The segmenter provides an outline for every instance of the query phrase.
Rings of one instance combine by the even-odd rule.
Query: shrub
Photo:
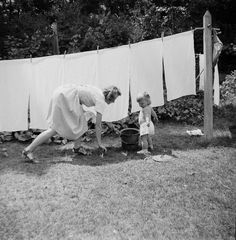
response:
[[[202,123],[204,116],[204,110],[203,93],[204,92],[200,91],[196,94],[198,95],[185,96],[175,100],[168,102],[163,106],[155,108],[155,110],[160,120],[174,120],[179,122],[183,122],[191,124],[197,124],[197,125]]]
[[[222,84],[220,88],[221,102],[221,106],[229,105],[231,104],[234,106],[236,106],[236,70],[231,73],[232,74],[226,75],[225,81]]]

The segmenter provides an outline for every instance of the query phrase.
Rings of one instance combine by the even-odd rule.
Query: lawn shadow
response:
[[[9,157],[4,157],[0,156],[0,172],[9,170],[21,173],[31,174],[40,176],[47,173],[48,169],[54,165],[62,163],[85,166],[99,166],[111,164],[116,164],[127,161],[145,159],[146,156],[137,154],[137,151],[129,151],[122,149],[119,136],[114,137],[108,136],[107,139],[107,153],[103,155],[101,151],[95,147],[92,151],[92,155],[88,156],[73,153],[72,146],[65,148],[53,143],[40,146],[36,151],[35,156],[39,159],[39,164],[26,163],[20,155],[27,143],[11,142],[1,144],[1,148],[6,148],[8,151]],[[174,156],[172,151],[177,150],[186,151],[196,149],[203,149],[209,147],[236,147],[236,141],[223,134],[220,136],[215,136],[211,141],[206,140],[204,136],[190,136],[185,132],[188,127],[178,126],[164,126],[161,128],[157,129],[157,133],[153,138],[154,149],[151,155],[167,155]]]

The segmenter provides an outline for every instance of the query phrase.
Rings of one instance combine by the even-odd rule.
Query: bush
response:
[[[204,118],[204,108],[203,93],[204,92],[200,91],[196,94],[198,95],[185,96],[175,100],[168,102],[163,106],[155,108],[155,110],[160,120],[174,120],[179,122],[183,122],[196,125],[201,124]]]
[[[222,118],[226,120],[229,124],[230,125],[235,125],[236,123],[236,70],[231,73],[232,74],[226,75],[226,76],[225,80],[220,87],[220,94],[221,98],[220,101],[220,105],[216,111],[217,113],[216,115],[218,118]]]
[[[234,106],[236,106],[236,70],[231,73],[232,74],[226,75],[225,81],[222,84],[220,88],[221,102],[221,106],[229,105],[231,104]]]

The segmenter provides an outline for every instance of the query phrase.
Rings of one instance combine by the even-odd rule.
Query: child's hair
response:
[[[121,96],[121,91],[115,86],[110,86],[106,88],[103,90],[103,92],[105,99],[110,100],[108,101],[112,101],[116,98],[114,97]]]
[[[138,103],[139,102],[143,100],[143,99],[147,101],[149,106],[151,103],[150,95],[146,92],[144,92],[140,94],[139,93],[136,99]]]

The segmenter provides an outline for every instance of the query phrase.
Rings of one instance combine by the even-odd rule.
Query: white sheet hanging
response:
[[[193,31],[189,31],[183,33],[177,34],[163,38],[163,48],[164,64],[165,78],[167,90],[167,100],[171,100],[187,95],[196,94],[195,73],[195,61],[194,44]]]
[[[163,90],[163,81],[162,58],[162,43],[161,39],[155,39],[151,40],[142,42],[131,45],[131,59],[130,57],[131,68],[130,72],[131,76],[131,88],[132,108],[132,112],[140,110],[140,108],[136,100],[138,94],[145,91],[149,93],[153,107],[160,106],[164,104]]]
[[[100,88],[104,88],[112,85],[117,86],[120,90],[122,95],[117,98],[115,102],[107,106],[103,117],[103,121],[108,121],[108,122],[120,120],[124,118],[128,115],[129,89],[129,46],[123,46],[121,47],[112,48],[108,49],[100,50],[98,54],[97,64],[97,76],[96,81],[94,85]]]
[[[46,120],[50,101],[53,91],[59,86],[63,84],[64,74],[64,66],[63,64],[64,58],[61,54],[61,56],[54,56],[38,58],[34,58],[32,61],[32,79],[30,82],[30,128],[37,129],[47,129],[48,125]]]
[[[201,73],[199,79],[199,90],[204,90],[204,78],[205,74],[204,69],[204,54],[199,54],[199,73]]]
[[[13,131],[28,130],[28,111],[29,89],[28,84],[31,77],[31,72],[30,59],[22,59],[20,60],[8,60],[0,61],[0,131]]]
[[[219,105],[220,103],[220,92],[219,79],[219,75],[218,64],[216,64],[214,70],[213,88],[214,90],[214,103],[215,105]],[[200,54],[199,57],[199,71],[203,73],[200,75],[199,86],[199,90],[204,90],[204,78],[205,74],[204,69],[205,64],[204,63],[204,54]]]
[[[216,64],[214,70],[214,82],[213,86],[214,92],[214,104],[219,106],[220,102],[220,92],[219,79],[219,75],[218,64]]]
[[[97,77],[97,51],[87,51],[89,52],[85,52],[72,54],[65,55],[64,62],[65,74],[63,83],[66,84],[82,84],[93,85]]]

